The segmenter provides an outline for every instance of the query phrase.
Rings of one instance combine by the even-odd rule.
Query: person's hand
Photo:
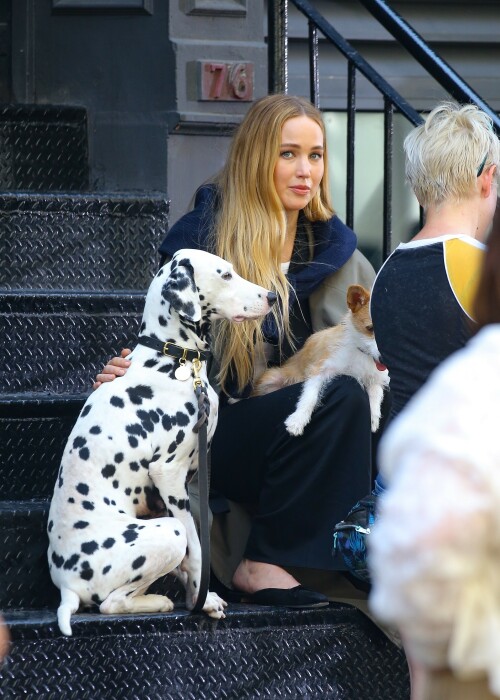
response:
[[[130,365],[130,361],[125,358],[131,353],[130,349],[125,348],[121,352],[119,357],[114,357],[106,364],[101,373],[97,374],[96,379],[93,385],[94,390],[98,388],[103,383],[112,381],[117,377],[124,375]]]

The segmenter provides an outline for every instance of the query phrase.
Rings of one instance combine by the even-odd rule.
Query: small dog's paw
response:
[[[289,434],[296,436],[302,435],[304,430],[305,424],[296,414],[297,413],[292,413],[285,421],[285,426]]]

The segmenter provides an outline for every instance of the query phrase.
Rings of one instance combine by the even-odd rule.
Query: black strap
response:
[[[208,360],[211,354],[207,351],[190,350],[177,345],[171,342],[166,342],[147,336],[140,336],[137,341],[138,343],[150,348],[156,350],[162,354],[168,356],[178,359],[182,359],[190,361],[197,359],[201,361]]]
[[[198,433],[199,447],[198,475],[199,493],[199,534],[202,560],[198,598],[192,612],[197,612],[201,611],[205,603],[210,581],[210,534],[209,511],[209,487],[210,469],[207,436],[208,415],[210,410],[210,406],[206,388],[202,385],[197,385],[195,391],[198,401],[198,421],[192,430]]]

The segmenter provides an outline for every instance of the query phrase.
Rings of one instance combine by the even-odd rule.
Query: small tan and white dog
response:
[[[321,397],[327,383],[333,378],[340,375],[348,375],[354,377],[368,393],[371,413],[371,428],[374,433],[379,427],[383,394],[389,383],[388,369],[380,361],[380,357],[373,330],[373,326],[369,311],[370,292],[360,285],[350,285],[347,291],[347,301],[348,311],[338,325],[316,332],[309,337],[301,350],[291,357],[280,367],[274,367],[266,370],[256,383],[253,396],[265,395],[288,385],[304,382],[303,388],[295,410],[285,421],[286,430],[293,435],[301,435],[306,425],[310,422],[312,414],[321,401]]]

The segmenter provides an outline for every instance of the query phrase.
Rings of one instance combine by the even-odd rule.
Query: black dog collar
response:
[[[196,359],[201,361],[205,361],[209,359],[210,353],[206,351],[191,350],[177,345],[171,342],[163,342],[157,339],[146,336],[140,336],[137,341],[138,343],[155,350],[164,355],[172,357],[177,359],[191,362]]]

